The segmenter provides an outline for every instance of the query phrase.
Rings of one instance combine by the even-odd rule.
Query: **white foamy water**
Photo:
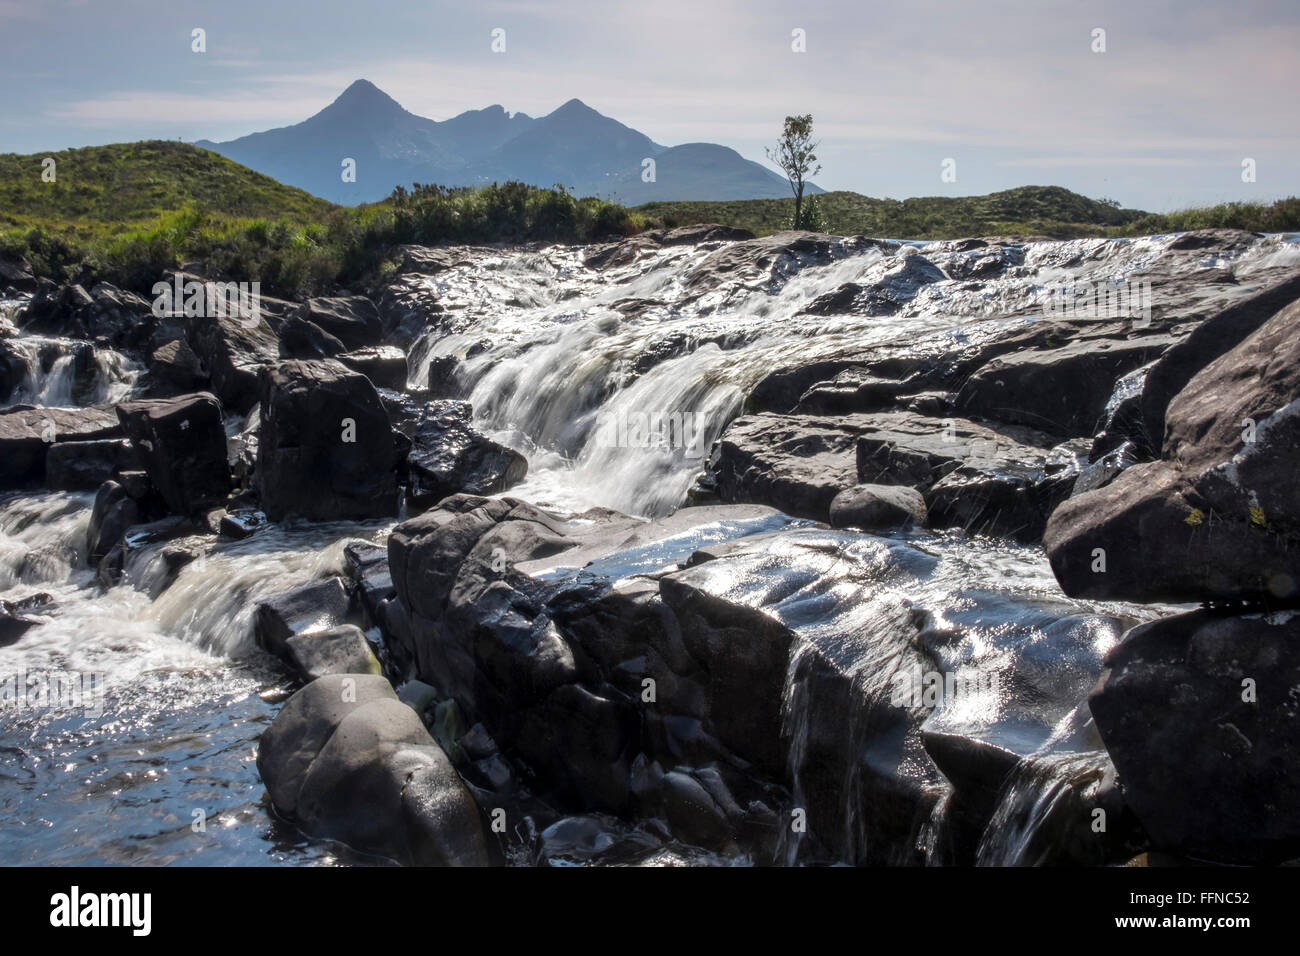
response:
[[[433,358],[457,355],[480,428],[530,457],[530,476],[511,493],[562,510],[579,510],[594,504],[642,515],[668,514],[678,506],[705,463],[681,447],[622,447],[601,436],[600,421],[642,415],[666,418],[689,416],[699,423],[706,449],[741,410],[745,394],[770,370],[880,345],[947,339],[958,342],[1041,317],[1046,294],[1055,286],[1084,282],[1114,286],[1153,264],[1174,237],[1160,236],[1121,240],[1091,239],[1027,244],[1012,251],[1013,262],[996,278],[976,282],[948,278],[921,285],[893,316],[802,315],[814,300],[849,283],[869,286],[898,273],[901,257],[841,239],[826,265],[788,254],[755,274],[727,273],[704,289],[691,288],[691,274],[710,254],[712,247],[673,247],[648,251],[629,264],[598,271],[583,266],[583,251],[558,246],[531,253],[487,255],[432,276],[407,279],[412,286],[432,290],[450,314],[475,320],[469,332],[430,332],[412,348],[411,384],[423,387]],[[1297,260],[1300,244],[1266,236],[1231,264],[1244,274]],[[946,242],[908,244],[944,269],[989,254],[988,248],[953,253]],[[1223,267],[1226,261],[1207,257],[1199,267]]]

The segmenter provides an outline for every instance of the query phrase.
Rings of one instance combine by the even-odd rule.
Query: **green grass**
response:
[[[923,197],[904,200],[876,199],[852,192],[830,192],[816,196],[821,217],[829,233],[908,239],[945,239],[991,235],[1042,235],[1060,238],[1137,235],[1216,227],[1228,227],[1274,232],[1300,229],[1300,200],[1286,199],[1270,205],[1236,203],[1163,215],[1121,208],[1110,202],[1093,200],[1060,187],[1027,186],[977,197]],[[764,235],[789,228],[793,217],[793,199],[764,199],[723,202],[654,202],[637,207],[634,211],[672,226],[713,222],[739,227]]]
[[[397,191],[386,201],[354,208],[340,207],[266,177],[209,151],[182,143],[144,142],[49,153],[56,161],[56,182],[42,181],[43,155],[0,155],[0,253],[27,258],[37,273],[59,281],[107,281],[137,291],[147,291],[164,270],[185,265],[214,277],[261,282],[266,294],[296,298],[365,284],[388,268],[395,245],[414,242],[580,241],[631,234],[654,224],[616,205],[595,199],[579,199],[561,189],[540,189],[515,183],[459,191],[419,185]]]
[[[68,150],[34,155],[0,154],[0,229],[42,226],[89,238],[128,232],[187,206],[199,207],[234,218],[261,216],[311,222],[335,207],[331,203],[271,179],[209,151],[178,142],[152,141]],[[55,182],[42,181],[45,158],[55,159]]]

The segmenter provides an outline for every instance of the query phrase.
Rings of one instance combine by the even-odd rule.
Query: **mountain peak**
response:
[[[368,109],[403,110],[398,103],[367,79],[357,79],[344,90],[330,106],[352,109]]]
[[[573,116],[588,115],[599,116],[598,112],[577,98],[572,98],[554,111],[550,116]]]

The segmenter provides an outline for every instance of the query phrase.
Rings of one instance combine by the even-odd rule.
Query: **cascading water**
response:
[[[16,601],[41,592],[53,598],[49,608],[40,610],[39,640],[24,639],[0,651],[0,750],[6,753],[0,841],[4,863],[110,863],[200,861],[208,865],[332,862],[339,849],[309,841],[269,819],[261,806],[263,787],[255,768],[256,742],[282,694],[284,675],[251,647],[251,617],[257,601],[340,569],[346,540],[385,538],[389,524],[282,526],[247,541],[210,546],[199,539],[176,539],[141,549],[127,566],[124,583],[100,593],[85,562],[85,536],[93,495],[60,493],[0,499],[0,599]],[[204,549],[156,599],[152,597],[168,573],[164,549],[188,546]]]
[[[141,365],[127,356],[108,348],[97,348],[83,342],[73,342],[45,336],[18,336],[11,341],[25,360],[26,374],[9,399],[11,404],[25,403],[45,407],[70,407],[121,402],[130,397],[143,370]]]
[[[630,264],[598,271],[584,267],[582,251],[555,247],[528,254],[488,255],[432,276],[409,279],[412,288],[431,290],[456,321],[451,332],[435,328],[412,347],[411,385],[423,388],[434,358],[458,357],[462,384],[481,427],[495,438],[528,454],[530,475],[513,493],[542,505],[569,510],[596,504],[650,517],[669,513],[681,505],[709,446],[742,409],[744,395],[769,371],[797,360],[810,363],[845,350],[906,341],[974,339],[1042,315],[1046,291],[1063,282],[1123,283],[1161,255],[1170,237],[1127,240],[1086,239],[1023,245],[1000,277],[974,283],[946,278],[909,287],[900,259],[876,247],[839,240],[826,264],[810,265],[790,256],[762,274],[725,275],[718,285],[701,290],[690,285],[691,272],[706,263],[711,247],[673,247],[649,251]],[[804,311],[817,299],[850,283],[868,286],[899,275],[901,305],[891,316],[819,315]],[[1300,261],[1300,243],[1268,236],[1232,263],[1240,274]],[[651,423],[651,439],[663,436],[653,422],[684,422],[701,436],[693,448],[680,441],[611,440],[611,435],[636,436],[637,415]],[[922,255],[963,257],[940,244],[911,243]],[[1229,264],[1217,259],[1200,263],[1205,269]]]

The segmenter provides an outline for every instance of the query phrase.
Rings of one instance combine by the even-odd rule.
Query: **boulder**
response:
[[[24,258],[14,258],[7,255],[0,255],[0,289],[11,287],[19,292],[34,292],[38,284],[32,273],[30,264]]]
[[[1275,605],[1300,600],[1300,515],[1294,493],[1294,451],[1300,440],[1300,336],[1296,336],[1300,300],[1283,309],[1234,348],[1199,371],[1168,405],[1162,461],[1132,466],[1104,487],[1070,498],[1052,514],[1044,540],[1054,573],[1066,593],[1078,596],[1176,602],[1248,600]]]
[[[407,497],[413,507],[425,509],[451,494],[462,493],[484,495],[501,493],[524,479],[529,464],[524,456],[479,434],[472,428],[472,406],[464,401],[442,400],[427,404],[416,427],[412,447],[407,459],[408,479]]]
[[[294,637],[335,630],[348,623],[350,601],[340,578],[333,577],[308,584],[259,603],[254,614],[254,635],[259,646],[276,656],[290,661],[289,641]]]
[[[1164,440],[1166,411],[1171,401],[1199,371],[1239,344],[1285,307],[1300,297],[1300,274],[1294,274],[1237,300],[1199,324],[1185,339],[1164,353],[1147,374],[1141,396],[1141,415],[1150,447],[1159,450]],[[1205,233],[1187,233],[1180,240],[1194,241]]]
[[[959,412],[1032,427],[1063,438],[1092,437],[1097,430],[1119,378],[1156,358],[1177,340],[1167,335],[1144,335],[1124,340],[1082,340],[1054,349],[1032,349],[996,358],[974,373],[956,395],[955,405]]]
[[[914,526],[923,527],[926,521],[926,508],[924,499],[920,493],[909,487],[865,484],[852,487],[838,493],[831,502],[829,516],[833,528],[855,528],[867,531],[885,531]]]
[[[150,355],[148,366],[150,376],[157,385],[165,390],[177,390],[183,392],[191,392],[208,384],[209,376],[202,363],[183,337],[168,342],[155,349]]]
[[[20,323],[26,332],[102,341],[115,349],[138,350],[150,341],[158,321],[149,302],[137,295],[107,283],[99,283],[89,292],[80,284],[72,284],[57,290],[47,286],[38,289],[20,317]]]
[[[1088,703],[1118,773],[1125,800],[1139,818],[1154,848],[1188,858],[1224,864],[1273,865],[1300,855],[1300,723],[1295,703],[1295,688],[1300,685],[1300,616],[1293,612],[1231,616],[1201,610],[1138,626],[1105,656],[1106,669]]]
[[[46,487],[52,490],[77,491],[94,490],[123,470],[130,470],[138,465],[135,453],[128,441],[119,439],[108,439],[96,441],[58,443],[52,446],[46,455]]]
[[[331,358],[345,352],[347,348],[340,340],[322,329],[317,325],[298,314],[292,314],[282,323],[278,331],[279,337],[280,354],[283,358],[306,359]]]
[[[197,393],[170,399],[129,402],[117,406],[118,417],[152,483],[172,513],[187,517],[194,517],[223,503],[231,490],[231,477],[226,448],[227,441],[220,402],[211,393]]]
[[[117,482],[107,481],[97,491],[87,531],[87,550],[89,563],[93,566],[98,564],[124,537],[128,528],[139,521],[139,510],[137,504]]]
[[[89,337],[89,331],[86,327],[85,317],[94,301],[84,287],[74,283],[59,288],[51,284],[39,287],[17,318],[18,325],[27,333],[85,339]]]
[[[377,344],[382,336],[383,330],[378,310],[371,300],[363,296],[343,296],[314,298],[307,300],[294,315],[313,324],[343,343],[349,351]]]
[[[325,676],[314,681],[290,698],[262,737],[257,765],[275,806],[314,836],[341,841],[359,850],[415,865],[486,865],[490,858],[476,806],[451,764],[412,710],[397,700],[391,686],[379,676],[360,674]]]
[[[261,382],[261,410],[255,481],[264,512],[275,522],[291,515],[317,521],[391,516],[397,513],[396,449],[389,419],[374,385],[365,377],[332,360],[294,361],[280,363],[264,372]]]
[[[92,302],[83,319],[90,338],[99,341],[106,341],[113,349],[139,351],[148,344],[158,323],[150,302],[135,294],[102,281],[95,285],[90,292]]]
[[[246,415],[259,399],[259,369],[279,361],[279,341],[264,317],[243,318],[237,316],[191,316],[185,318],[186,340],[210,375],[212,390],[221,401],[224,408],[233,414]]]
[[[19,406],[0,413],[0,488],[18,488],[41,484],[45,477],[45,465],[48,452],[55,444],[70,441],[88,441],[122,438],[122,430],[114,409],[97,407],[75,408],[36,408],[29,406]]]
[[[351,369],[367,376],[376,387],[400,391],[407,387],[408,367],[405,353],[400,349],[393,346],[373,346],[337,355],[339,361]]]
[[[345,624],[336,627],[295,634],[285,641],[287,661],[307,682],[328,674],[380,674],[380,665],[360,628],[350,624]]]
[[[234,540],[243,540],[255,534],[268,524],[268,519],[264,512],[256,509],[243,509],[226,512],[220,519],[219,530],[220,536]]]
[[[51,595],[41,592],[16,601],[0,600],[0,648],[10,646],[22,638],[30,629],[43,623],[41,616],[53,610],[54,601]]]

